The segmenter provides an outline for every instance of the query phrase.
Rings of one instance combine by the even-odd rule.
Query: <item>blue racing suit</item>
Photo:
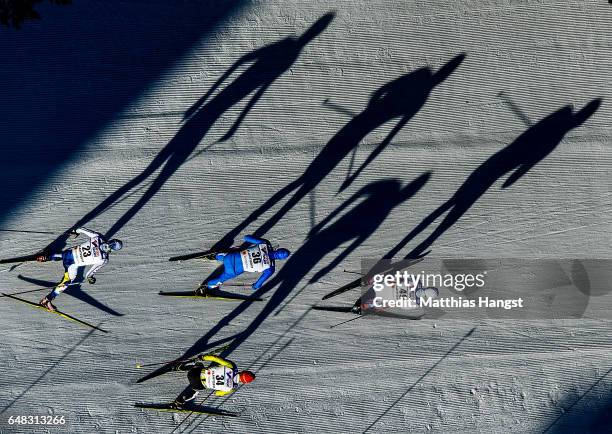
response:
[[[257,238],[246,234],[244,241],[252,244],[247,248],[240,251],[234,251],[226,253],[217,253],[216,260],[223,263],[224,267],[224,271],[219,277],[212,279],[207,282],[207,286],[211,289],[217,287],[226,281],[234,278],[245,272],[261,272],[259,279],[251,286],[255,290],[259,289],[275,272],[275,262],[271,254],[273,250],[271,244],[268,240]]]

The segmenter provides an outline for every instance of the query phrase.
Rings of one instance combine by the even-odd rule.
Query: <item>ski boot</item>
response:
[[[212,292],[215,290],[220,288],[222,284],[220,283],[210,288],[206,282],[203,282],[195,291],[196,295],[204,297],[207,297]]]
[[[182,394],[174,400],[170,407],[178,409],[183,409],[188,402],[194,400],[198,394],[198,391],[194,390],[192,390]]]
[[[204,255],[198,259],[200,259],[206,261],[215,261],[216,259],[217,254],[222,253],[220,252],[211,252],[211,253]]]
[[[170,404],[170,408],[175,409],[183,409],[184,403],[180,398],[177,398]]]
[[[40,300],[39,304],[43,307],[53,312],[57,310],[55,306],[52,303],[47,296]]]
[[[208,288],[205,282],[199,286],[199,287],[195,289],[195,295],[197,296],[206,297],[208,293]]]

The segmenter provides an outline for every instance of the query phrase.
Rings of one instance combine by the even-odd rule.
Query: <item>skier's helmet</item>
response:
[[[276,260],[283,260],[290,256],[290,251],[284,248],[280,248],[272,252],[272,258]]]
[[[246,370],[239,373],[238,374],[238,382],[241,384],[246,384],[252,382],[256,377],[254,373],[250,371]]]
[[[122,241],[121,241],[117,239],[113,239],[108,242],[103,243],[100,247],[102,251],[107,253],[111,251],[117,251],[122,249],[123,245]]]
[[[439,294],[439,290],[437,288],[433,287],[419,287],[415,292],[416,300],[418,305],[419,304],[420,306],[421,299],[427,300],[428,299],[433,299],[437,298]]]

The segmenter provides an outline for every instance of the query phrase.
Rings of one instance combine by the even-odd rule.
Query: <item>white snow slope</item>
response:
[[[451,197],[474,170],[540,120],[569,104],[577,110],[599,97],[602,104],[584,124],[569,130],[559,143],[510,188],[500,188],[511,172],[499,175],[457,222],[431,244],[431,255],[440,258],[612,258],[611,149],[612,6],[603,0],[255,1],[243,3],[200,35],[184,42],[198,28],[195,19],[217,9],[222,2],[169,2],[177,5],[75,0],[72,6],[41,6],[41,21],[24,23],[22,30],[1,29],[7,72],[1,86],[8,97],[0,141],[5,157],[2,162],[4,206],[0,215],[0,257],[17,256],[39,250],[77,222],[123,239],[125,247],[98,276],[98,284],[80,289],[107,309],[65,294],[57,299],[58,308],[111,331],[105,335],[5,298],[0,299],[0,432],[156,433],[219,432],[253,433],[454,432],[604,432],[609,429],[612,394],[610,321],[601,319],[519,321],[365,318],[329,329],[352,315],[311,310],[325,293],[355,278],[342,269],[359,270],[361,259],[384,255],[435,209]],[[265,228],[265,237],[295,252],[258,304],[159,297],[159,290],[190,290],[214,272],[214,264],[197,261],[167,262],[169,256],[207,249],[220,240],[281,189],[295,180],[311,187],[277,222]],[[168,402],[188,384],[185,374],[168,374],[137,385],[134,381],[149,371],[134,365],[175,359],[246,331],[243,340],[228,357],[257,374],[257,380],[226,398],[209,397],[207,404],[242,413],[238,419],[152,412],[133,408],[134,402]],[[374,92],[399,77],[427,67],[434,72],[463,52],[465,59],[439,84],[383,151],[344,191],[338,192],[348,173],[355,171],[398,124],[400,112],[359,138],[355,153],[315,160],[327,144],[351,140],[370,119],[355,118],[366,108]],[[26,263],[12,270],[0,269],[1,291],[18,292],[40,287],[16,276],[57,282],[63,272],[59,263]],[[302,33],[328,12],[335,13],[329,25],[299,51],[289,46],[264,55],[254,50]],[[396,99],[382,110],[417,100],[428,84],[424,70],[388,90]],[[250,63],[242,64],[198,106],[198,101],[239,58],[254,51],[263,69],[240,81]],[[65,427],[7,425],[10,415],[65,415]],[[235,234],[235,241],[259,228],[294,195],[296,188]],[[148,62],[164,54],[154,74],[126,91],[124,83],[137,83]],[[402,258],[434,229],[441,217],[395,255]],[[309,279],[349,248],[349,254],[315,283]],[[402,198],[400,189],[427,173],[427,182]],[[251,101],[255,101],[231,138],[221,141]],[[332,304],[350,305],[358,295],[354,290],[335,299]],[[523,151],[535,154],[545,131]],[[193,104],[202,109],[189,119],[182,118]],[[23,295],[36,302],[46,291]],[[135,25],[134,33],[114,30]],[[245,295],[249,288],[230,288]]]

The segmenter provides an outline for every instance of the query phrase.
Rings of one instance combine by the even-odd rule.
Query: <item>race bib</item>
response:
[[[235,372],[231,369],[221,365],[217,366],[211,367],[202,371],[203,382],[209,390],[210,389],[224,391],[231,391],[235,386],[234,380]]]
[[[73,257],[77,266],[88,266],[103,263],[107,256],[108,255],[100,250],[101,239],[99,237],[95,237],[77,247],[73,248]]]
[[[375,302],[375,298],[382,300],[410,300],[414,303],[404,305],[403,308],[416,308],[419,306],[416,302],[416,290],[423,286],[419,284],[417,285],[412,279],[408,279],[408,281],[399,283],[391,282],[385,283],[379,291],[375,291],[370,287],[362,297],[362,309],[377,309],[381,306],[376,306]]]
[[[261,272],[269,268],[270,268],[271,263],[267,244],[258,244],[240,252],[244,271],[251,272]]]

